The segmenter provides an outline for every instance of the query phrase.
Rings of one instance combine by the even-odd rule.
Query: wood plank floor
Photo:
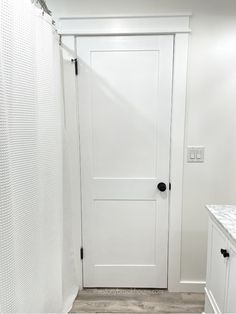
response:
[[[87,289],[80,292],[70,313],[102,313],[106,314],[117,313],[127,314],[134,313],[143,313],[147,314],[154,313],[177,313],[181,314],[194,313],[202,313],[204,309],[204,294],[180,293],[170,293],[166,291],[158,290],[125,289]]]

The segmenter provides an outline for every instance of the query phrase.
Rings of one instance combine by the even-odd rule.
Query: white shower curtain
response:
[[[59,313],[66,312],[65,304],[69,306],[63,295],[63,192],[62,113],[60,77],[60,65],[58,36],[52,24],[51,18],[33,5],[30,0],[0,0],[0,7],[0,313]]]

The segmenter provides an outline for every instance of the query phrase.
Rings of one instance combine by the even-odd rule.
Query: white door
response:
[[[84,257],[84,287],[130,287],[167,288],[168,217],[169,180],[170,129],[172,82],[173,36],[108,36],[106,37],[79,37],[76,42],[79,61],[79,106],[81,149],[83,235]],[[158,191],[157,186],[161,181],[168,187],[165,192]]]

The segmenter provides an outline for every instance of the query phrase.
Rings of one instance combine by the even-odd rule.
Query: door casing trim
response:
[[[166,34],[189,33],[191,32],[189,25],[189,19],[192,13],[182,13],[178,14],[174,14],[127,16],[124,15],[120,16],[99,16],[65,17],[61,17],[59,20],[59,34],[64,35],[90,36],[113,35],[156,34]]]

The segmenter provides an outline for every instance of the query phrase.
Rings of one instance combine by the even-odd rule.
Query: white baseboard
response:
[[[171,292],[196,293],[204,293],[204,291],[206,283],[205,281],[187,281],[183,280],[177,283],[173,283],[173,284],[169,286],[169,291]]]

